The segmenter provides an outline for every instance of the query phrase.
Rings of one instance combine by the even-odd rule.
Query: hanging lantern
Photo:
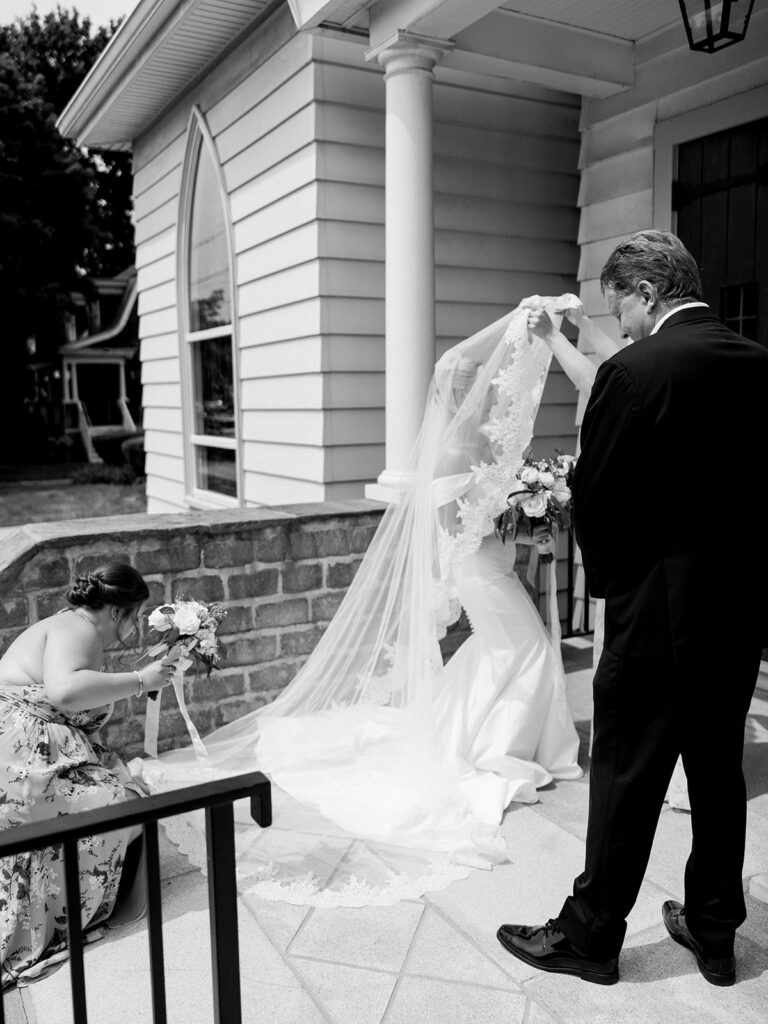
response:
[[[743,40],[746,34],[754,0],[679,0],[690,49],[711,53]]]

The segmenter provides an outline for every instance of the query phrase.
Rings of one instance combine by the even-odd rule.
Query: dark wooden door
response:
[[[768,347],[768,117],[682,144],[678,151],[678,172],[673,191],[673,208],[677,214],[676,232],[697,260],[701,269],[704,299],[733,330]]]

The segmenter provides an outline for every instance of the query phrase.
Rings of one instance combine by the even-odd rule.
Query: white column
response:
[[[385,214],[386,269],[385,274],[386,465],[376,484],[366,487],[366,496],[387,501],[395,501],[407,477],[408,460],[422,421],[424,406],[435,357],[435,307],[432,115],[433,68],[450,43],[401,33],[365,56],[368,60],[377,60],[385,67],[386,109],[386,191]]]

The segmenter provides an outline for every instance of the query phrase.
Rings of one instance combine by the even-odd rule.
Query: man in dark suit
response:
[[[594,725],[585,867],[557,917],[543,926],[503,925],[497,935],[509,952],[532,966],[607,985],[618,980],[618,960],[629,915],[643,880],[663,800],[679,754],[688,780],[693,841],[685,872],[685,905],[667,900],[661,914],[671,937],[694,952],[701,974],[715,985],[735,982],[734,933],[746,916],[741,877],[746,832],[746,796],[742,765],[745,721],[756,680],[762,647],[768,642],[768,560],[761,530],[768,502],[768,417],[768,351],[724,327],[702,301],[698,266],[678,238],[665,231],[639,232],[617,247],[604,266],[600,281],[610,311],[632,342],[599,367],[582,426],[582,447],[573,482],[574,519],[591,595],[605,598],[605,647],[594,678]]]

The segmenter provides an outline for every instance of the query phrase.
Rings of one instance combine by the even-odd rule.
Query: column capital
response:
[[[398,30],[388,38],[365,54],[366,61],[371,62],[376,61],[384,67],[388,75],[403,71],[416,70],[431,71],[446,53],[450,53],[454,49],[455,43],[449,41]]]

